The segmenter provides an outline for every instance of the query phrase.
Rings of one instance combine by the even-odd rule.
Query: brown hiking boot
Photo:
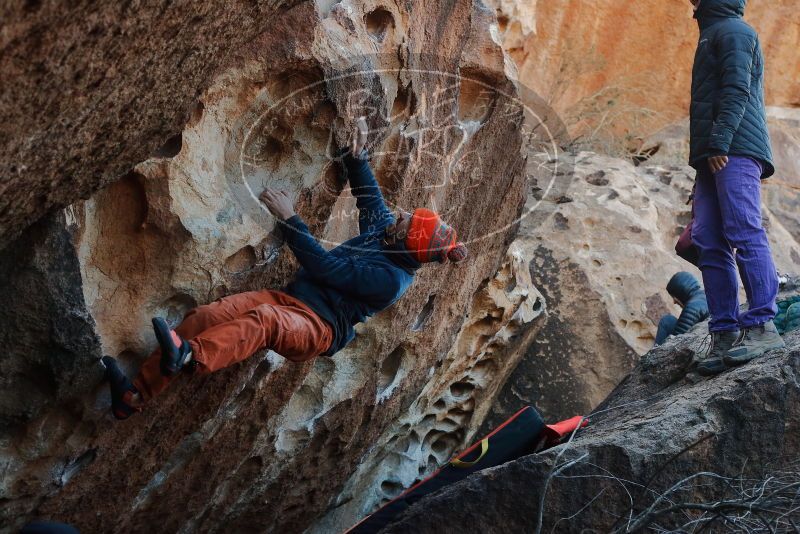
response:
[[[700,350],[696,352],[694,362],[696,362],[696,370],[698,374],[705,377],[717,375],[727,369],[723,359],[729,350],[740,336],[740,331],[732,331],[730,332],[715,332],[711,333],[706,337]]]
[[[772,350],[784,348],[785,344],[773,322],[770,321],[762,325],[744,329],[738,339],[733,346],[724,356],[724,363],[728,366],[732,367],[742,365]]]

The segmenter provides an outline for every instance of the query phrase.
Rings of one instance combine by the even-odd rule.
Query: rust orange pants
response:
[[[190,310],[175,331],[182,338],[189,341],[192,349],[192,358],[197,361],[197,373],[210,373],[242,361],[261,349],[268,348],[293,361],[306,361],[319,355],[329,348],[333,337],[332,327],[301,301],[281,291],[273,290],[262,290],[232,295],[203,306]],[[171,378],[163,376],[160,371],[160,349],[156,349],[144,363],[134,383],[145,401],[157,395],[169,385]]]

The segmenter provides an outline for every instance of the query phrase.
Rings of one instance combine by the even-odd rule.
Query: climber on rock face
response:
[[[342,165],[358,207],[360,235],[329,251],[323,249],[294,210],[291,199],[283,192],[268,188],[260,197],[268,209],[280,222],[286,242],[301,266],[293,281],[282,290],[263,290],[232,295],[192,310],[173,331],[162,318],[153,318],[153,324],[159,347],[144,363],[136,379],[129,381],[114,359],[107,356],[103,359],[112,394],[112,413],[120,420],[140,410],[143,404],[162,391],[180,371],[211,373],[244,360],[261,349],[271,349],[292,361],[303,362],[321,355],[330,356],[343,348],[355,337],[353,326],[396,302],[410,286],[418,269],[427,262],[462,262],[468,254],[465,245],[457,241],[455,230],[443,222],[435,212],[419,207],[412,214],[399,209],[395,215],[388,209],[366,159],[367,123],[358,119],[350,147],[340,151]]]
[[[705,293],[696,278],[688,272],[680,272],[673,275],[667,286],[667,291],[683,309],[679,319],[670,314],[663,316],[659,322],[655,345],[662,345],[669,336],[685,334],[694,326],[708,317],[709,313]]]
[[[699,252],[699,258],[711,319],[709,324],[710,342],[696,357],[702,360],[697,371],[706,376],[717,374],[729,367],[744,364],[768,351],[785,346],[774,325],[778,279],[766,233],[762,225],[760,181],[774,173],[770,140],[767,127],[763,85],[764,60],[757,32],[742,20],[747,0],[693,0],[694,16],[699,22],[700,36],[693,69],[690,120],[690,163],[697,171],[694,199],[694,218],[691,237]],[[746,312],[739,314],[737,266],[746,292],[749,308]]]

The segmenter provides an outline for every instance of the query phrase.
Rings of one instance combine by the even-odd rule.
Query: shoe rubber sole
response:
[[[111,410],[114,417],[119,420],[126,419],[142,409],[131,406],[131,397],[136,391],[132,384],[119,366],[116,360],[109,356],[105,356],[99,361],[105,370],[105,378],[109,383],[112,402]]]
[[[741,366],[771,351],[785,348],[785,344],[782,339],[779,343],[777,342],[773,344],[762,347],[757,350],[740,355],[726,355],[722,358],[726,366],[732,367]]]
[[[720,374],[729,368],[724,364],[722,359],[714,359],[712,360],[706,360],[699,363],[695,369],[698,374],[704,377],[716,376],[716,375]]]

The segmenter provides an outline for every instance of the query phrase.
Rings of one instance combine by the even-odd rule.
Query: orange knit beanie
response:
[[[467,256],[467,247],[462,243],[456,241],[457,237],[456,231],[442,221],[437,213],[425,208],[417,208],[413,213],[408,234],[405,240],[405,246],[415,259],[422,263],[437,261],[443,263],[447,260],[457,263],[464,260]]]

